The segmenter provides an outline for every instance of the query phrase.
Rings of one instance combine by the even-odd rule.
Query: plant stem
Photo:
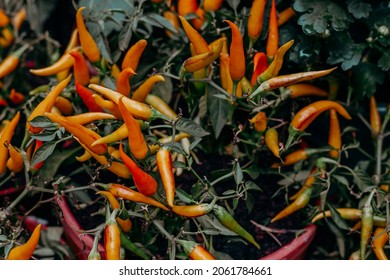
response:
[[[209,184],[212,186],[216,185],[219,182],[223,180],[227,179],[235,174],[232,172],[230,172],[218,178]]]
[[[381,175],[381,168],[382,162],[381,157],[382,159],[383,140],[383,134],[381,133],[379,133],[376,138],[376,167],[374,177],[375,183],[378,185],[380,183]]]

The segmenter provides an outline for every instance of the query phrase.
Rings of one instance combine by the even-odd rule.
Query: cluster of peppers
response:
[[[124,56],[121,65],[109,65],[103,60],[98,46],[86,27],[83,16],[84,7],[80,7],[76,14],[76,26],[64,54],[52,65],[42,68],[29,70],[33,75],[49,77],[56,76],[58,83],[48,91],[45,97],[25,118],[26,139],[18,149],[11,144],[14,132],[20,125],[21,112],[17,112],[11,120],[4,123],[0,136],[0,175],[6,172],[21,173],[42,145],[43,141],[33,138],[44,131],[45,127],[34,126],[36,118],[46,117],[69,133],[85,151],[77,160],[83,162],[92,159],[123,180],[132,180],[134,188],[115,182],[106,184],[95,182],[95,186],[102,188],[97,194],[107,200],[107,216],[104,226],[104,259],[121,259],[120,247],[124,247],[145,260],[151,258],[131,242],[128,235],[134,224],[122,201],[129,201],[190,219],[210,214],[228,229],[260,249],[259,245],[253,236],[243,228],[223,206],[218,205],[216,196],[211,202],[184,205],[176,200],[176,188],[171,146],[172,142],[187,141],[192,136],[184,132],[162,139],[155,145],[148,143],[143,129],[146,122],[157,120],[173,123],[179,118],[172,108],[159,97],[150,93],[155,84],[164,82],[164,74],[153,74],[133,90],[131,79],[137,72],[137,68],[147,44],[146,39],[141,39],[130,47]],[[248,121],[250,127],[278,161],[271,167],[281,169],[307,159],[316,153],[327,152],[332,159],[339,159],[342,148],[341,133],[338,114],[350,121],[351,117],[345,108],[337,102],[329,99],[316,101],[295,112],[288,126],[288,137],[284,145],[279,138],[279,129],[284,129],[284,125],[270,126],[269,108],[276,107],[282,102],[304,96],[328,97],[328,93],[307,81],[326,76],[336,68],[280,75],[285,55],[295,42],[291,40],[280,46],[278,27],[295,14],[291,8],[277,14],[275,0],[270,3],[267,41],[264,52],[255,52],[263,27],[267,0],[254,0],[249,13],[246,31],[253,57],[253,68],[248,79],[247,59],[243,37],[237,23],[227,19],[223,21],[231,32],[209,43],[202,36],[208,15],[217,12],[224,1],[203,1],[200,6],[195,0],[179,0],[175,6],[169,1],[151,1],[157,5],[166,5],[163,15],[178,31],[181,26],[190,42],[191,56],[184,61],[179,75],[181,79],[191,74],[195,81],[205,83],[213,68],[219,66],[219,88],[231,105],[237,106],[244,101],[252,109]],[[388,235],[383,233],[386,224],[383,218],[374,216],[370,198],[362,209],[337,209],[343,218],[354,220],[361,219],[361,256],[364,260],[367,246],[373,227],[377,227],[375,233],[375,252],[379,258],[385,258],[380,250],[387,241]],[[293,146],[302,136],[309,125],[325,111],[330,111],[328,149],[305,148],[293,150]],[[327,176],[326,166],[320,165],[312,168],[301,189],[289,199],[293,201],[270,221],[275,222],[292,214],[308,205],[313,192],[313,183]],[[188,240],[174,239],[175,243],[181,246],[190,259],[216,259],[202,244]],[[26,243],[10,250],[7,259],[29,259],[38,243],[40,226]],[[103,136],[91,129],[91,122],[102,120],[120,120],[123,124],[112,133]],[[4,77],[16,69],[19,57],[28,47],[24,46],[0,63],[0,77]],[[74,89],[86,107],[86,113],[74,114],[72,101],[60,95],[65,91]],[[95,71],[102,63],[111,70],[109,74],[116,82],[115,88],[106,87]],[[382,129],[372,96],[371,123],[374,135],[378,135]],[[100,236],[97,234],[88,259],[100,259],[102,251],[98,250]],[[326,211],[313,218],[313,223],[324,217],[331,217],[331,211]],[[281,95],[264,103],[278,89]],[[185,16],[194,14],[198,17],[188,21]],[[158,192],[159,181],[163,188],[163,197]],[[33,167],[36,171],[44,162],[35,163]],[[155,166],[156,174],[151,173],[150,166]],[[175,35],[167,31],[167,37]]]

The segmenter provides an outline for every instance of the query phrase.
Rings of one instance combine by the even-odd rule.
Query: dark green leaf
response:
[[[192,204],[196,202],[191,198],[192,197],[183,190],[181,189],[176,189],[176,193],[180,200],[185,203],[188,204]]]
[[[157,83],[157,84],[153,86],[151,93],[152,94],[154,94],[160,97],[168,104],[170,103],[172,96],[173,88],[172,79],[169,77],[166,76],[164,77],[165,81]]]
[[[33,127],[37,127],[44,128],[55,126],[55,125],[49,118],[42,116],[38,116],[36,117],[30,121],[29,122]]]
[[[343,218],[342,218],[337,210],[329,204],[328,205],[328,206],[330,210],[332,219],[338,227],[345,230],[349,230],[350,228],[349,226]]]
[[[235,161],[234,164],[233,168],[234,176],[235,181],[237,185],[241,183],[243,179],[243,174],[242,170],[238,161]]]
[[[172,165],[174,166],[172,167],[179,168],[183,168],[183,169],[187,168],[187,165],[184,163],[180,161],[173,161]]]
[[[366,62],[362,62],[358,64],[360,65],[355,66],[352,77],[352,83],[354,86],[354,93],[356,100],[360,100],[364,97],[370,96],[376,92],[378,84],[383,84],[385,76],[383,72],[378,69],[376,65]]]
[[[260,174],[260,168],[258,166],[252,165],[249,168],[243,169],[243,172],[248,174],[252,179],[257,179]]]
[[[245,188],[247,191],[252,190],[258,191],[262,191],[262,190],[257,184],[252,181],[246,181],[245,184]]]
[[[239,4],[240,4],[240,0],[227,0],[228,3],[230,7],[234,10],[236,10]]]
[[[39,163],[46,160],[54,151],[58,142],[46,142],[35,152],[31,162],[31,165],[34,166]]]
[[[253,196],[249,193],[247,193],[246,196],[245,202],[247,210],[248,210],[248,214],[251,213],[255,204],[255,200]]]
[[[234,190],[228,190],[222,193],[223,196],[224,194],[224,196],[236,194],[236,191]]]
[[[166,19],[160,15],[156,14],[150,14],[146,16],[153,25],[167,29],[172,32],[175,33],[177,32],[173,25]],[[140,19],[144,19],[146,17],[144,17]]]
[[[211,90],[209,91],[208,92],[207,105],[208,111],[210,115],[210,120],[213,127],[214,131],[215,138],[218,138],[229,117],[230,105],[227,100],[222,99],[218,98],[215,97],[215,94],[218,94],[216,90]]]
[[[198,138],[200,139],[197,139],[190,144],[189,150],[192,151],[202,140],[202,138]]]
[[[390,50],[388,49],[387,49],[383,51],[382,54],[381,58],[379,59],[377,64],[379,68],[384,71],[388,71],[390,68]]]
[[[339,31],[347,29],[351,20],[349,17],[341,7],[335,3],[328,0],[310,1],[312,0],[296,0],[293,7],[296,11],[304,13],[298,18],[298,24],[302,26],[302,30],[309,35],[319,34],[326,35],[327,29],[331,26],[335,31]]]
[[[208,135],[210,134],[199,125],[192,120],[184,118],[180,118],[176,123],[176,127],[179,131],[187,133],[194,137],[203,137]]]
[[[350,1],[347,1],[348,5],[347,7],[349,12],[356,18],[358,19],[363,18],[367,18],[372,11],[372,7],[371,4],[363,2],[364,1],[358,0],[349,0]]]
[[[118,37],[119,45],[119,49],[122,51],[124,51],[128,49],[129,45],[132,35],[132,22],[129,22],[122,28],[119,34],[119,39]]]

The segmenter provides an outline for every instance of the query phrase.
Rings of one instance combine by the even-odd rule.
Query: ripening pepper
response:
[[[77,27],[80,44],[84,54],[85,54],[89,61],[93,63],[99,61],[101,56],[99,48],[94,39],[87,29],[83,18],[82,13],[85,9],[85,7],[81,7],[77,10],[76,17],[76,25]]]
[[[253,87],[256,83],[258,78],[268,67],[268,61],[265,53],[263,52],[258,52],[254,55],[253,60],[253,70],[251,78],[251,84]]]
[[[267,126],[267,118],[265,113],[263,112],[258,112],[255,116],[250,119],[249,122],[253,124],[256,131],[261,132],[265,131],[265,130]]]
[[[286,94],[288,94],[290,98],[296,98],[304,96],[312,95],[315,96],[324,97],[328,96],[328,92],[316,86],[310,84],[304,83],[300,83],[292,85],[286,87]]]
[[[16,69],[20,62],[20,58],[24,53],[30,46],[31,45],[26,44],[14,51],[3,59],[0,64],[0,78],[2,78],[6,76],[12,72]]]
[[[165,102],[162,98],[156,95],[152,94],[148,94],[145,99],[145,103],[149,105],[156,110],[161,114],[167,118],[171,120],[173,120],[177,119],[177,115],[174,111],[169,105],[169,104]]]
[[[126,67],[128,68],[123,69],[119,74],[116,85],[116,91],[124,95],[125,96],[129,96],[131,89],[130,80],[129,82],[130,77],[131,77],[136,74],[132,68],[130,67]]]
[[[271,5],[270,16],[269,21],[268,34],[266,46],[266,53],[269,58],[273,58],[278,49],[279,45],[279,32],[277,20],[277,12],[276,7],[275,0],[272,0]]]
[[[75,83],[75,85],[76,91],[81,98],[84,104],[85,104],[89,111],[94,112],[104,112],[104,110],[98,105],[93,97],[94,92],[85,87],[76,80]]]
[[[272,153],[274,156],[280,158],[279,145],[278,133],[276,129],[274,128],[270,128],[266,130],[264,139],[265,141],[265,143],[268,148]]]
[[[156,162],[158,171],[160,175],[165,192],[167,203],[170,207],[173,207],[174,203],[174,199],[176,186],[172,163],[172,157],[171,153],[168,149],[162,148],[160,149],[159,149],[156,155]]]
[[[68,54],[72,56],[74,58],[73,71],[76,82],[77,81],[84,86],[89,84],[90,77],[89,70],[87,62],[82,53],[77,50],[73,50],[68,53]]]
[[[141,102],[145,102],[145,100],[148,94],[149,94],[153,87],[156,83],[165,81],[164,77],[162,75],[158,74],[151,76],[138,87],[133,93],[131,97],[134,100]]]
[[[204,11],[207,12],[216,12],[221,6],[223,2],[223,0],[203,0],[203,3],[202,3]]]
[[[199,204],[191,205],[173,205],[172,210],[175,213],[181,216],[186,217],[193,218],[205,215],[210,212],[213,208],[213,204],[203,203]]]
[[[296,13],[293,9],[292,7],[287,7],[279,13],[278,17],[278,21],[277,22],[278,26],[280,26],[287,22],[289,20],[294,16],[296,15]]]
[[[54,106],[57,107],[62,114],[63,115],[68,116],[73,114],[74,112],[73,106],[72,102],[68,99],[62,96],[58,96],[55,101]]]
[[[225,20],[229,25],[231,29],[232,33],[232,37],[230,47],[230,65],[229,69],[231,77],[233,82],[237,82],[241,80],[245,76],[246,66],[245,54],[242,35],[239,30],[238,26],[229,20]]]
[[[138,41],[133,45],[132,45],[126,53],[122,61],[121,68],[123,70],[130,67],[135,73],[137,70],[137,68],[141,57],[147,45],[147,41],[145,39],[141,39]]]
[[[373,95],[371,96],[370,97],[370,123],[372,132],[372,136],[375,137],[378,135],[381,129],[382,124],[381,123],[381,119],[378,111],[375,97]]]
[[[104,230],[104,246],[106,254],[106,259],[109,260],[120,260],[120,249],[121,245],[120,238],[120,230],[114,216],[117,213],[113,212],[106,222]]]
[[[9,98],[13,104],[20,104],[24,101],[25,97],[24,94],[21,93],[17,91],[13,88],[12,87],[10,94],[9,93]]]
[[[201,54],[209,53],[210,51],[209,47],[207,43],[201,34],[194,28],[191,25],[183,16],[179,16],[180,21],[187,36],[191,43],[193,44],[196,54],[200,55]]]
[[[189,257],[192,260],[215,260],[215,257],[201,245],[193,241],[181,240],[177,240],[178,243],[183,247],[184,251]]]
[[[329,152],[330,156],[333,158],[338,158],[342,143],[340,126],[336,110],[332,109],[330,111],[330,123],[329,130],[328,143],[330,146],[334,148],[334,149]]]
[[[67,119],[82,125],[88,124],[94,121],[106,119],[116,119],[114,115],[108,113],[102,112],[85,112],[87,113],[76,114],[78,115],[67,116]],[[101,139],[100,137],[97,141]]]
[[[384,246],[388,243],[389,237],[388,233],[384,227],[377,227],[374,233],[372,248],[378,260],[388,260],[388,258],[384,250]]]
[[[197,11],[198,5],[197,0],[178,0],[177,5],[177,11],[180,16],[184,16],[188,14],[195,13],[196,9]]]
[[[255,42],[256,42],[260,35],[262,30],[264,17],[264,13],[267,0],[254,0],[250,9],[249,14],[247,25],[247,30],[248,36],[250,40],[250,44],[249,48],[252,48]]]
[[[21,27],[26,18],[27,14],[26,8],[25,7],[21,7],[15,14],[11,19],[11,21],[12,25],[15,30],[19,30]]]
[[[9,157],[7,163],[7,168],[12,172],[17,173],[22,171],[24,166],[23,159],[21,153],[15,147],[10,144],[8,146],[9,153]]]

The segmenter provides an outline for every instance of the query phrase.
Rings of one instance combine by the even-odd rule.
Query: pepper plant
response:
[[[59,233],[54,243],[39,244],[35,257],[106,259],[233,259],[231,246],[243,243],[253,258],[261,257],[263,244],[259,231],[272,232],[272,228],[283,227],[286,220],[300,217],[298,226],[316,222],[323,232],[332,231],[338,238],[324,250],[336,250],[339,259],[359,250],[359,259],[387,257],[383,246],[387,243],[389,165],[388,133],[389,109],[378,109],[377,100],[384,101],[379,84],[386,83],[387,21],[375,16],[389,10],[380,4],[357,1],[247,1],[128,1],[120,3],[97,1],[74,1],[71,20],[74,27],[65,46],[60,47],[47,33],[41,36],[42,28],[30,12],[24,25],[13,23],[2,27],[4,40],[9,30],[18,40],[3,46],[4,58],[0,66],[0,75],[3,80],[0,147],[0,190],[5,194],[1,210],[1,251],[3,258],[11,258],[22,243],[31,244],[21,234],[34,213],[43,208],[55,209],[47,219],[62,221],[62,231],[70,224],[83,232],[73,236],[73,241],[83,243],[88,252],[71,252]],[[251,214],[266,206],[257,202],[263,189],[273,188],[269,199],[281,201],[260,224],[253,220]],[[221,170],[202,170],[202,163],[214,158],[227,159]],[[12,89],[19,75],[27,75],[34,82],[26,83],[18,96]],[[94,211],[83,226],[69,212],[79,213],[85,209]],[[361,42],[354,32],[360,24],[368,26],[367,42]],[[16,16],[19,9],[26,7],[5,6],[4,17]],[[310,258],[315,258],[324,244],[318,243],[312,246]],[[366,84],[353,82],[362,73],[370,76]],[[347,39],[348,48],[335,48],[335,41]],[[23,28],[35,30],[31,38],[23,37]],[[33,245],[22,257],[30,259]],[[369,141],[360,137],[369,131]],[[24,100],[19,103],[15,102],[21,94]]]

